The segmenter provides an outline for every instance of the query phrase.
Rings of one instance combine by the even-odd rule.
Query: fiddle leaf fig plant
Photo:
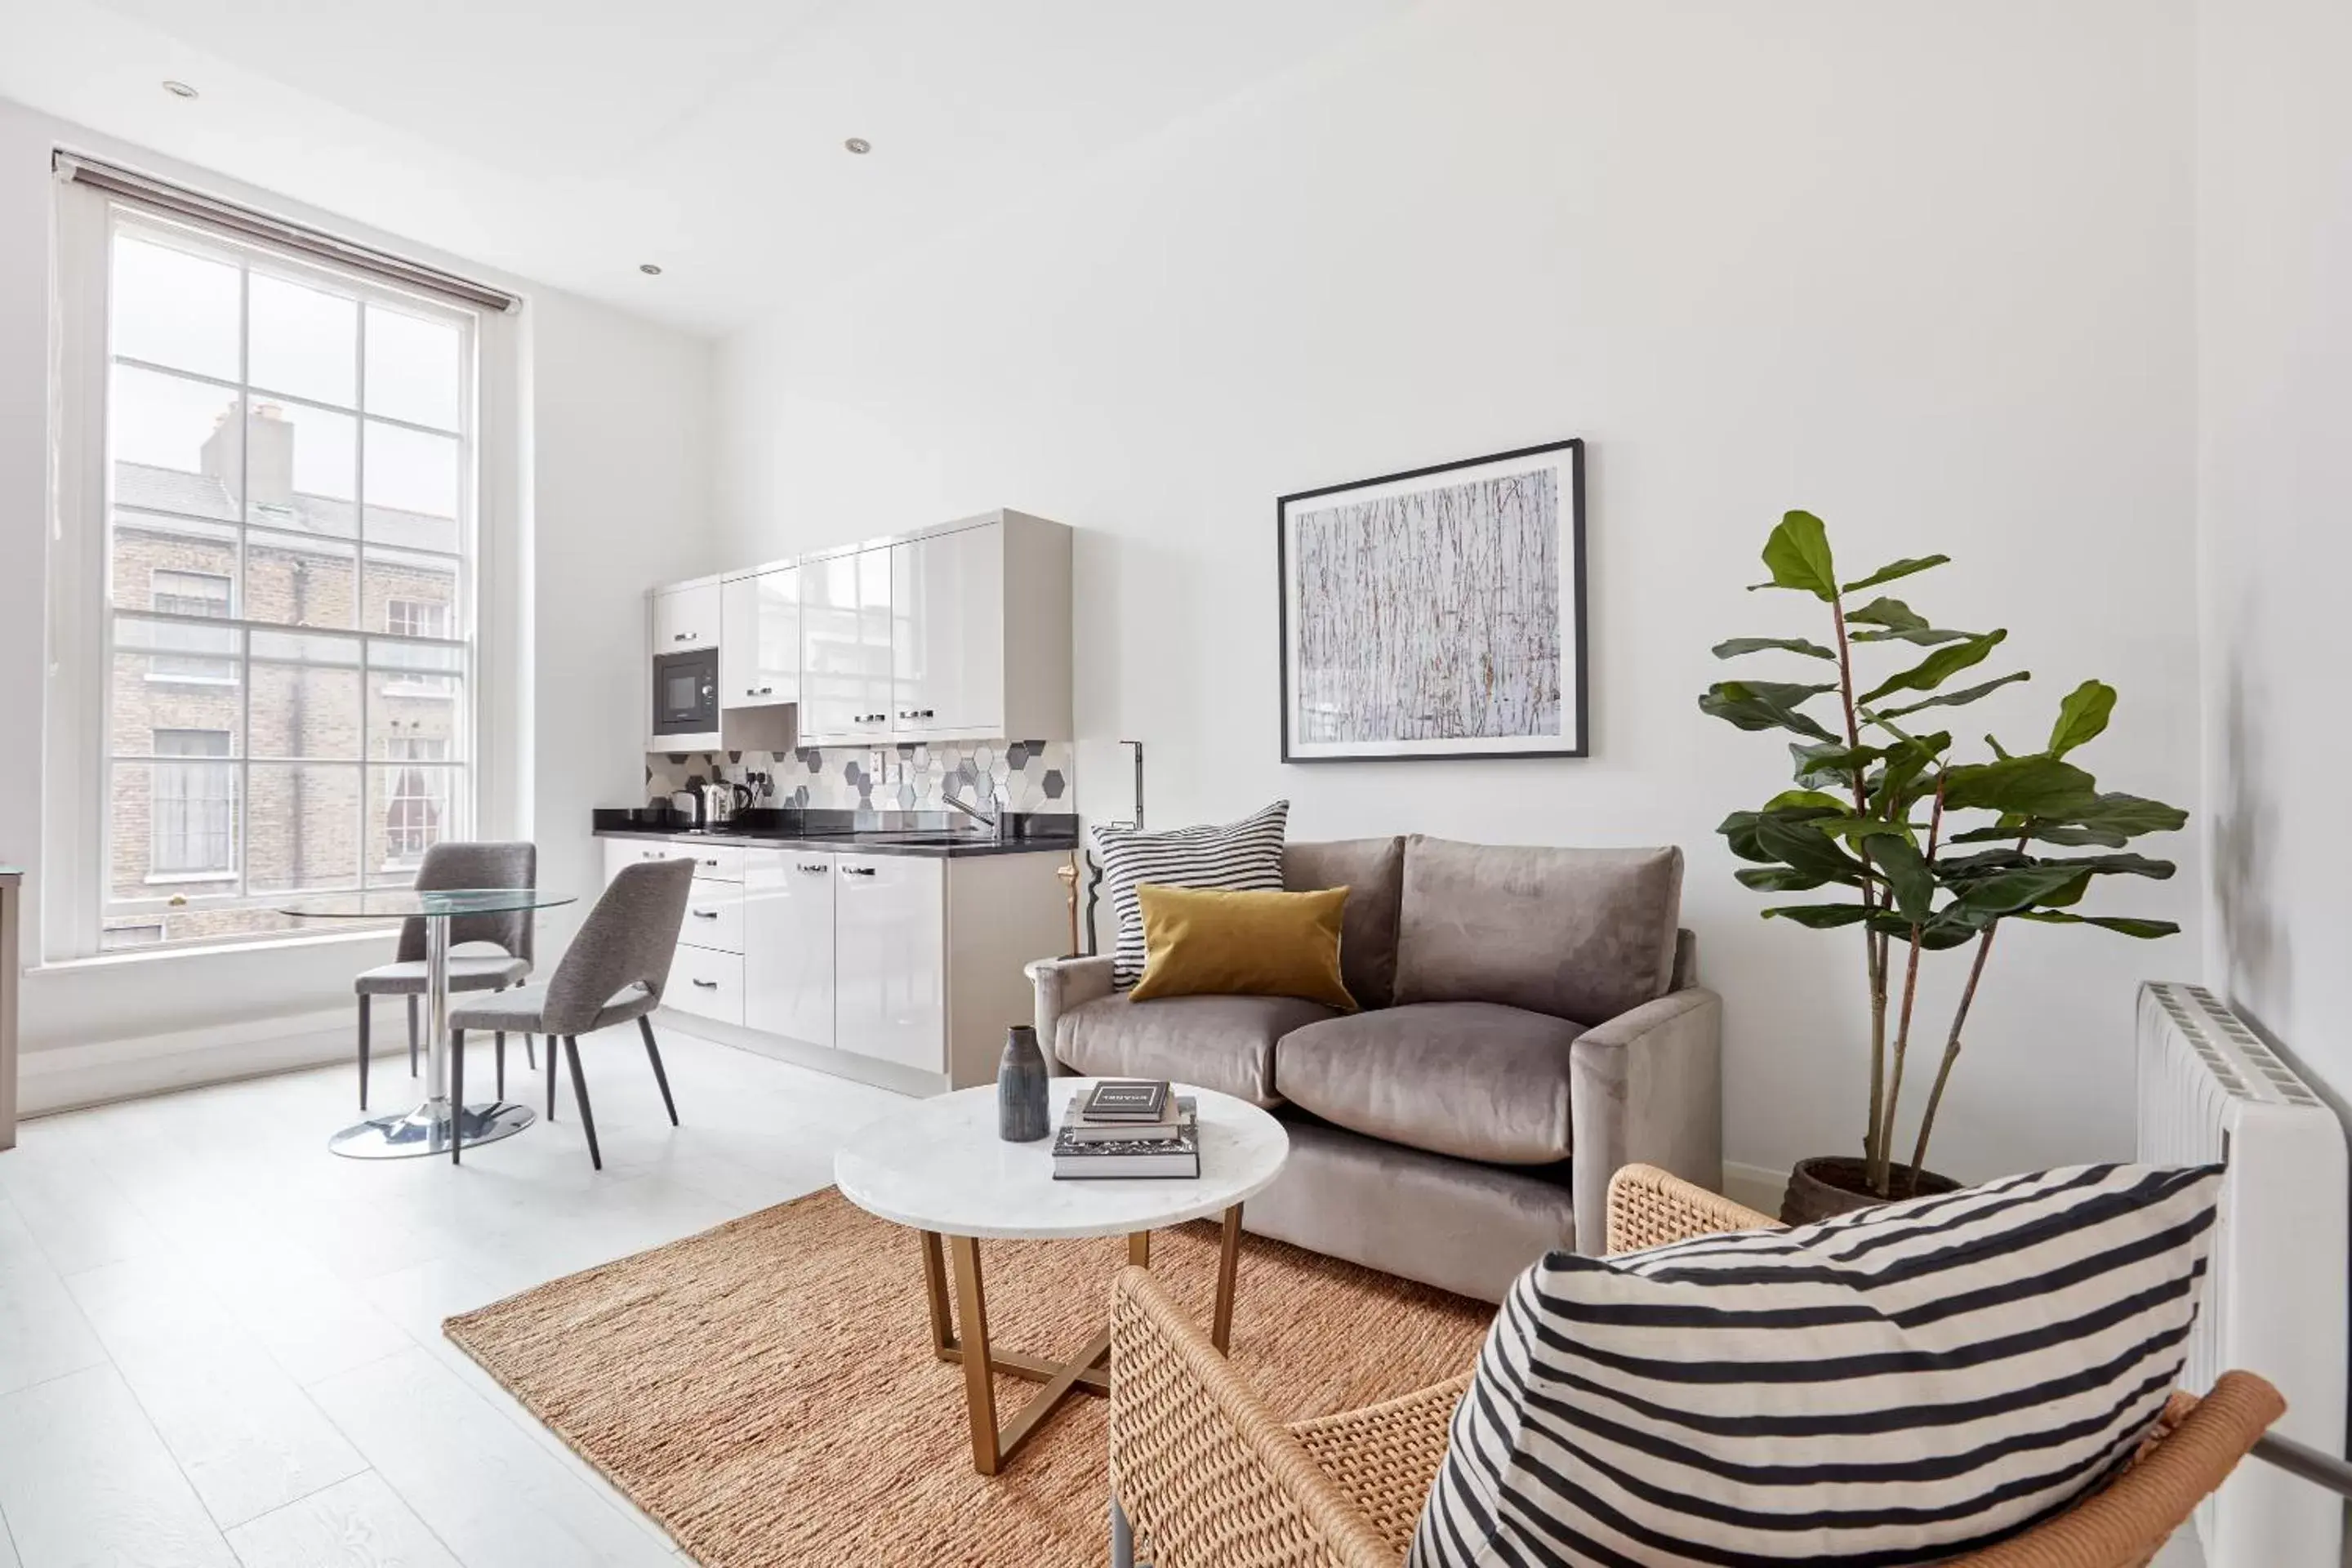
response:
[[[1770,579],[1753,587],[1807,595],[1826,611],[1829,642],[1791,636],[1736,637],[1713,647],[1719,659],[1792,661],[1806,679],[1725,679],[1698,697],[1700,710],[1746,731],[1788,734],[1794,785],[1751,810],[1733,812],[1717,828],[1744,866],[1736,878],[1759,893],[1821,895],[1767,906],[1762,915],[1815,929],[1855,928],[1865,951],[1872,1039],[1864,1163],[1872,1194],[1903,1196],[1916,1184],[1969,1015],[2000,929],[2012,921],[2094,927],[2143,940],[2175,934],[2171,921],[2082,912],[2081,904],[2102,878],[2170,878],[2173,863],[2125,850],[2132,838],[2181,829],[2188,814],[2156,800],[2105,790],[2071,755],[2105,731],[2117,698],[2112,686],[2087,679],[2063,699],[2048,738],[2039,752],[2013,752],[1988,733],[1983,759],[1962,760],[1951,731],[1929,724],[2030,676],[2018,669],[1955,688],[1947,683],[1991,661],[2009,632],[1943,628],[1896,597],[1858,595],[1948,563],[1944,554],[1898,560],[1852,581],[1840,581],[1824,523],[1811,512],[1788,511],[1761,552]],[[1892,1157],[1924,954],[1969,949],[1968,974],[1947,1030],[1907,1167]]]

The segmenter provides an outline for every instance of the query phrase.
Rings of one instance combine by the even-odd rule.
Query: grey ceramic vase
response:
[[[1000,1136],[1003,1141],[1026,1142],[1045,1139],[1051,1130],[1047,1088],[1048,1069],[1034,1027],[1015,1025],[1009,1029],[998,1072]]]

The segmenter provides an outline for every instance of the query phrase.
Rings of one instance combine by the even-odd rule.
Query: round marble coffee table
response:
[[[996,1089],[988,1085],[922,1100],[853,1133],[835,1156],[836,1184],[850,1202],[918,1232],[934,1353],[963,1366],[974,1463],[979,1473],[994,1475],[1064,1400],[1077,1392],[1108,1393],[1108,1326],[1066,1363],[991,1350],[978,1243],[982,1238],[1029,1239],[1128,1236],[1129,1263],[1148,1266],[1151,1229],[1221,1215],[1223,1227],[1211,1338],[1221,1352],[1229,1342],[1243,1204],[1273,1183],[1288,1154],[1287,1134],[1274,1117],[1238,1098],[1179,1083],[1173,1092],[1197,1101],[1202,1174],[1194,1179],[1053,1180],[1051,1139],[1012,1144],[998,1138]],[[1044,1384],[1017,1414],[999,1426],[990,1371]],[[1093,1087],[1093,1079],[1058,1078],[1048,1082],[1056,1128],[1070,1098]],[[952,1317],[949,1294],[949,1259],[955,1287]]]

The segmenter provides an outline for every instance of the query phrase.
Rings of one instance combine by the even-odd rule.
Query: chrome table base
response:
[[[406,1113],[374,1118],[342,1130],[331,1139],[330,1148],[335,1154],[356,1159],[395,1159],[449,1154],[452,1145],[451,1107],[445,1099],[429,1100]],[[468,1147],[499,1141],[530,1127],[538,1118],[530,1108],[512,1101],[475,1102],[462,1108],[464,1144]]]

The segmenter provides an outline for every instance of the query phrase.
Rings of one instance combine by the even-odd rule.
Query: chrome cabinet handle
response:
[[[673,642],[684,642],[689,640],[692,634],[682,632],[674,634]]]
[[[696,978],[689,983],[696,987],[713,990],[719,989],[718,982]]]
[[[716,921],[720,918],[718,910],[689,910],[690,914],[695,918],[702,919],[709,921]]]
[[[707,867],[715,868],[720,863],[716,858],[707,858],[700,860],[700,864]]]
[[[872,877],[877,874],[877,868],[870,867],[844,866],[841,869],[844,876]]]
[[[827,867],[821,863],[813,864],[809,863],[799,863],[797,868],[804,873],[821,875],[826,872]]]

